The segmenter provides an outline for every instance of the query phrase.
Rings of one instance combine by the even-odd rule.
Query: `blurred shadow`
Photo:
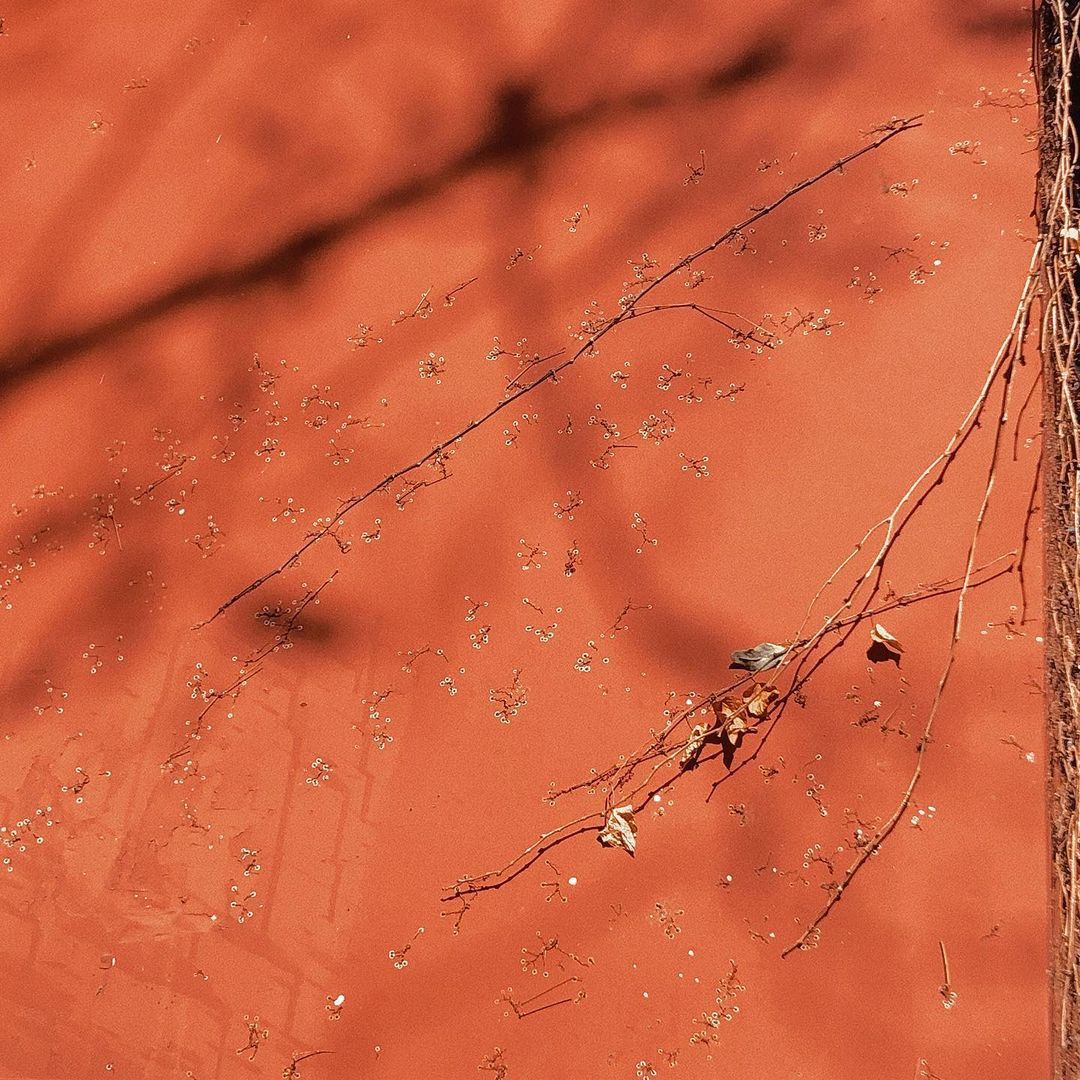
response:
[[[72,331],[17,341],[0,356],[0,392],[10,391],[30,376],[57,366],[74,355],[97,346],[184,307],[209,299],[228,297],[258,285],[293,286],[301,279],[310,260],[390,214],[436,196],[470,174],[537,154],[547,146],[589,126],[730,92],[740,85],[762,78],[784,64],[786,52],[783,42],[771,40],[756,42],[733,60],[670,87],[636,90],[604,99],[560,115],[545,115],[537,106],[537,85],[525,82],[508,83],[494,96],[485,132],[472,147],[426,175],[396,184],[334,217],[301,230],[265,252],[235,265],[209,269],[115,314]]]

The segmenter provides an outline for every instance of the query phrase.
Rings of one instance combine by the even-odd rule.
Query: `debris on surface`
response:
[[[731,668],[742,669],[752,672],[758,672],[767,670],[778,665],[783,656],[788,652],[788,647],[768,642],[763,642],[752,648],[745,650],[738,650],[731,653]]]
[[[621,807],[614,808],[609,812],[605,826],[598,836],[599,842],[606,846],[618,847],[627,851],[631,856],[635,855],[637,828],[632,804]]]

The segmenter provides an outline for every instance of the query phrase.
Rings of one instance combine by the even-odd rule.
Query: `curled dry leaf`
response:
[[[730,720],[742,711],[742,700],[733,696],[726,696],[718,702],[713,702],[712,706],[716,715],[718,727],[724,728]]]
[[[773,687],[760,684],[755,684],[744,692],[743,696],[747,713],[751,716],[758,719],[765,717],[771,704],[779,695],[777,690]]]
[[[734,736],[740,736],[751,729],[745,720],[746,702],[742,699],[732,696],[727,696],[713,706],[717,716],[718,726],[721,736],[728,741],[734,741]]]
[[[741,699],[729,696],[713,706],[717,716],[723,759],[726,768],[731,768],[735,752],[741,743],[744,734],[752,730],[743,716],[745,706]]]
[[[637,828],[633,808],[630,804],[622,807],[614,808],[609,812],[604,828],[597,838],[602,845],[624,848],[632,857],[635,853]]]
[[[700,754],[710,730],[709,725],[700,724],[693,726],[681,758],[681,764],[686,768],[692,768]]]
[[[755,729],[751,727],[743,716],[739,715],[735,715],[730,718],[724,726],[723,734],[729,741],[736,742],[746,733],[752,733]]]
[[[776,666],[787,652],[789,647],[769,642],[763,642],[750,649],[731,652],[731,668],[742,669],[752,672],[760,672]]]
[[[872,642],[880,645],[890,652],[899,655],[903,653],[904,649],[900,642],[879,623],[875,623],[872,628],[870,634]]]
[[[755,721],[765,718],[771,705],[778,696],[778,692],[775,688],[761,684],[755,684],[746,689],[741,698],[728,696],[713,705],[717,718],[717,729],[719,733],[725,765],[730,768],[736,751],[741,744],[744,735],[756,733]]]

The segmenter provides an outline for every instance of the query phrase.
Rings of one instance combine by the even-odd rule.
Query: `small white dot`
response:
[[[568,884],[571,886],[575,886],[577,884],[577,880],[576,876],[571,876],[568,880]]]

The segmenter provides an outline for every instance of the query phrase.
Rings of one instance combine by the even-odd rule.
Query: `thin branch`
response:
[[[557,382],[559,376],[581,358],[592,354],[600,341],[619,325],[634,318],[640,302],[662,284],[703,257],[727,243],[801,193],[835,173],[842,173],[847,165],[879,148],[899,135],[921,126],[921,115],[894,121],[870,143],[845,155],[820,171],[796,184],[770,203],[756,209],[742,221],[731,227],[710,243],[685,256],[647,285],[618,313],[592,332],[576,352],[509,395],[455,433],[443,440],[414,462],[396,469],[364,492],[354,495],[342,502],[328,523],[313,531],[300,546],[274,568],[261,575],[222,603],[214,613],[192,628],[199,629],[213,622],[237,603],[296,564],[304,553],[320,541],[353,510],[400,478],[424,466],[534,390],[548,382]]]
[[[924,759],[938,711],[955,662],[963,625],[964,602],[974,573],[974,561],[979,537],[995,483],[1011,395],[1013,367],[1019,360],[1024,343],[1041,250],[1041,241],[1037,245],[1011,328],[989,371],[994,379],[1000,371],[1003,377],[1002,400],[996,423],[986,482],[969,544],[965,574],[954,611],[953,630],[945,663],[937,684],[922,735],[917,744],[915,766],[908,784],[895,810],[869,843],[863,847],[840,881],[834,885],[824,906],[799,937],[782,951],[782,957],[817,944],[821,925],[840,901],[853,880],[895,829],[906,812],[922,774]]]
[[[609,782],[610,790],[604,804],[608,810],[614,802],[633,802],[637,811],[689,772],[684,768],[654,786],[649,786],[661,767],[670,764],[684,753],[690,740],[683,738],[671,746],[669,740],[697,710],[751,682],[750,676],[743,676],[670,720],[662,732],[641,747],[625,761],[546,797],[549,804],[572,792]],[[501,867],[475,875],[465,876],[444,890],[443,902],[454,902],[478,893],[497,890],[507,885],[551,850],[576,837],[602,828],[606,812],[600,810],[574,819],[545,832]],[[849,616],[842,625],[851,627],[882,612],[957,592],[963,587],[964,576],[958,576],[903,595],[879,607]],[[1016,556],[1014,551],[990,561],[973,571],[967,588],[976,588],[1012,571],[1011,563],[979,580],[974,578],[996,564]],[[779,718],[779,712],[770,723],[754,751],[713,786],[709,798],[719,784],[736,775],[757,756]],[[658,758],[659,762],[644,781],[628,792],[625,787],[637,767]],[[798,678],[778,705],[779,710],[810,679],[813,671]],[[721,755],[717,753],[700,757],[698,765],[706,764]],[[838,623],[832,628],[839,632],[843,627]]]

